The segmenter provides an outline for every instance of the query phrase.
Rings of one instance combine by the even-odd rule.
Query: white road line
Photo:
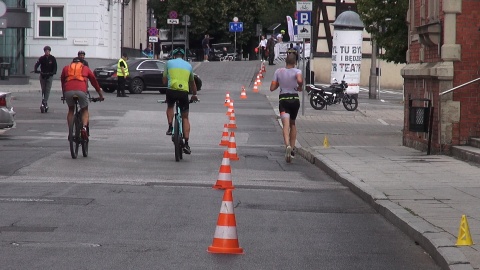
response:
[[[390,125],[382,119],[377,119],[378,121],[384,125]]]

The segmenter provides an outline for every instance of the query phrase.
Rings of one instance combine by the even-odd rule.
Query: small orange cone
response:
[[[212,245],[208,247],[208,252],[212,253],[235,254],[244,254],[243,249],[239,245],[236,227],[236,221],[234,212],[232,190],[227,188],[224,193],[222,201],[219,215],[217,220],[217,224],[214,236]]]
[[[229,106],[226,113],[227,116],[230,116],[234,110],[233,107],[234,106]]]
[[[257,77],[256,81],[258,86],[261,86],[262,84],[261,80],[260,79],[259,75],[257,75]]]
[[[235,129],[237,128],[236,124],[236,120],[235,115],[233,112],[229,117],[229,122],[227,126],[230,129]]]
[[[228,146],[229,138],[229,134],[227,124],[224,124],[224,129],[222,133],[221,143],[220,141],[219,145],[222,146]]]
[[[230,100],[230,96],[228,91],[226,94],[224,106],[229,106]]]
[[[242,89],[240,97],[242,99],[247,99],[247,95],[244,87],[242,87]]]
[[[261,68],[259,72],[260,73],[258,73],[260,78],[263,79],[264,78],[263,73]]]
[[[257,82],[256,80],[254,83],[253,90],[253,92],[259,92]]]
[[[232,183],[230,161],[228,151],[224,151],[224,153],[221,165],[219,171],[218,180],[217,178],[216,184],[212,187],[215,189],[234,189],[234,187]]]
[[[227,152],[228,150],[228,156],[230,160],[235,160],[233,161],[239,160],[239,158],[237,154],[237,151],[235,139],[235,135],[233,131],[230,133],[230,137],[229,141],[228,146]]]
[[[266,72],[266,68],[264,63],[262,63],[262,72],[265,73]]]

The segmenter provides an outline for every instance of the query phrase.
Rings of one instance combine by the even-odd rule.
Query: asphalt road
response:
[[[438,269],[432,259],[416,244],[346,188],[303,159],[297,157],[291,165],[284,162],[281,132],[275,112],[266,96],[248,91],[248,100],[239,99],[241,85],[250,89],[251,78],[258,72],[259,62],[211,62],[194,64],[205,85],[199,95],[201,102],[191,105],[192,133],[190,143],[193,154],[175,163],[171,139],[166,135],[165,105],[156,101],[165,97],[154,91],[119,99],[109,93],[105,102],[90,104],[91,140],[88,158],[71,159],[67,143],[66,105],[61,103],[59,91],[52,93],[49,114],[39,113],[39,93],[16,92],[14,96],[17,126],[0,137],[0,268],[7,269],[321,269]],[[224,125],[228,121],[223,104],[227,90],[234,100],[237,129],[235,133],[239,161],[231,161],[234,202],[238,236],[244,255],[221,255],[207,253],[207,247],[212,243],[223,192],[210,188],[215,184],[225,147],[218,146]]]

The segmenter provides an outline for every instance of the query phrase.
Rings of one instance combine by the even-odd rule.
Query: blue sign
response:
[[[229,31],[232,32],[243,32],[243,22],[230,22],[229,25]]]
[[[311,25],[311,11],[298,11],[297,17],[298,25]]]

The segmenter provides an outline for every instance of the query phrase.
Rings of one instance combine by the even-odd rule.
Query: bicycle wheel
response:
[[[178,119],[175,119],[174,126],[173,134],[173,138],[175,149],[175,160],[178,162],[182,157],[182,149],[180,131],[180,124]]]
[[[344,107],[347,111],[353,111],[357,109],[358,105],[358,101],[356,97],[356,96],[351,95],[347,94],[346,93],[343,99],[343,103]]]
[[[69,139],[70,146],[71,158],[76,159],[78,155],[80,130],[78,118],[74,116],[74,120],[72,124],[69,128],[69,132],[70,140]]]
[[[87,157],[88,155],[88,148],[89,140],[87,139],[88,140],[81,139],[82,151],[83,157]],[[88,126],[87,128],[87,135],[88,133]]]

